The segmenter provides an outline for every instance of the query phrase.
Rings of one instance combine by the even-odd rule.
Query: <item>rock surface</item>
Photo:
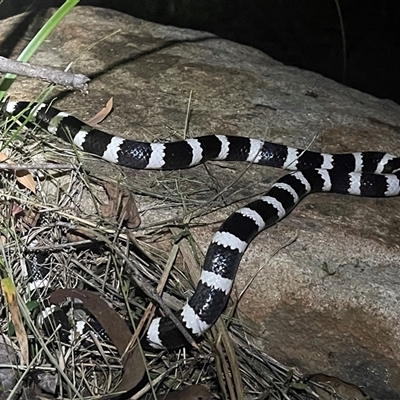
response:
[[[379,150],[400,155],[400,108],[396,105],[350,89],[313,73],[285,66],[258,51],[204,33],[161,26],[108,10],[81,7],[74,10],[55,31],[31,61],[38,64],[64,68],[74,60],[73,71],[91,76],[90,94],[86,96],[60,91],[56,106],[87,120],[113,95],[116,111],[102,125],[102,129],[140,140],[176,140],[184,130],[189,95],[192,90],[189,137],[216,133],[249,136],[324,152]],[[243,258],[233,293],[237,296],[262,267],[239,303],[241,314],[246,321],[252,321],[257,344],[278,360],[307,372],[319,371],[336,376],[361,386],[376,399],[400,399],[400,385],[400,199],[368,199],[323,194],[309,196],[288,218],[257,237]],[[235,164],[210,163],[190,170],[164,173],[156,171],[124,171],[126,183],[137,193],[144,193],[150,187],[158,193],[158,200],[137,196],[143,212],[143,227],[204,208],[205,214],[191,220],[190,231],[204,253],[213,233],[224,218],[255,195],[263,193],[282,172],[264,167]],[[0,28],[2,56],[11,56],[19,53],[41,21],[30,21],[23,15],[4,20]],[[13,99],[33,99],[43,87],[43,83],[20,79],[10,92]],[[99,161],[87,161],[88,168],[102,169],[104,175],[121,177],[119,169]],[[220,208],[213,213],[206,212],[210,206]],[[168,199],[168,207],[160,208]],[[222,196],[216,195],[226,188]]]

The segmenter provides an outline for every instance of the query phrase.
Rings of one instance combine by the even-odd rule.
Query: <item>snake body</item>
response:
[[[206,255],[200,279],[193,295],[176,316],[194,337],[199,337],[218,319],[227,302],[240,260],[248,245],[258,233],[282,219],[308,194],[316,192],[327,192],[372,197],[387,197],[400,195],[400,158],[383,152],[359,152],[343,154],[332,154],[307,151],[256,139],[235,136],[211,135],[169,143],[149,143],[125,139],[88,126],[78,119],[49,105],[24,102],[9,102],[6,109],[9,114],[19,117],[28,117],[47,131],[67,141],[71,141],[82,150],[97,155],[110,162],[131,168],[172,170],[192,167],[210,160],[233,161],[242,161],[294,171],[277,180],[265,195],[230,215],[217,231],[212,239]],[[186,340],[167,316],[153,319],[143,342],[144,347],[173,349],[185,346]]]

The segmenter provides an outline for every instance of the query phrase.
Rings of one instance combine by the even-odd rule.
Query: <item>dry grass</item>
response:
[[[18,182],[13,171],[0,173],[0,224],[2,277],[12,276],[18,291],[18,299],[29,341],[30,365],[24,365],[20,360],[16,366],[17,382],[14,388],[15,398],[20,398],[22,392],[34,387],[37,376],[42,375],[46,386],[54,385],[57,398],[89,398],[112,392],[118,384],[122,371],[119,355],[112,343],[102,340],[93,333],[86,338],[77,337],[73,344],[61,343],[57,326],[50,337],[38,327],[36,319],[39,312],[44,309],[49,293],[58,288],[88,289],[99,294],[116,310],[132,329],[139,321],[149,301],[132,281],[132,272],[120,256],[121,251],[127,255],[137,270],[154,286],[158,284],[165,264],[172,266],[164,291],[168,294],[168,304],[174,308],[180,307],[192,287],[191,283],[198,272],[198,258],[202,257],[195,252],[196,246],[190,233],[190,223],[185,224],[180,221],[170,221],[169,226],[154,225],[150,228],[128,232],[119,220],[104,219],[99,206],[107,200],[102,179],[86,173],[75,161],[81,159],[67,145],[60,150],[58,141],[49,141],[49,135],[35,131],[33,135],[3,130],[0,143],[8,145],[2,150],[16,163],[72,162],[76,164],[69,171],[44,170],[30,171],[38,189],[36,194]],[[200,384],[209,388],[216,398],[239,399],[322,399],[309,384],[302,382],[299,375],[252,346],[247,337],[246,327],[242,326],[235,320],[229,320],[229,330],[225,318],[221,318],[202,343],[200,351],[182,350],[172,353],[146,354],[148,373],[155,389],[167,391],[191,384]],[[50,269],[49,286],[37,293],[28,290],[27,262],[36,251],[45,254]],[[12,329],[7,306],[3,303],[1,309],[1,327],[3,335],[9,338],[18,356],[20,348]],[[193,277],[188,278],[174,266],[184,265]],[[160,197],[158,192],[151,193],[151,185],[147,185],[150,199]],[[162,206],[169,207],[168,196],[164,196]],[[176,238],[183,236],[171,247],[171,238]],[[163,181],[167,192],[171,192],[170,187]],[[88,348],[83,341],[92,342]],[[147,385],[142,393],[151,388]],[[202,212],[211,212],[203,207]]]

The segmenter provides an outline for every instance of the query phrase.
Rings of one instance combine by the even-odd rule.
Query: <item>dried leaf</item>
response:
[[[84,307],[88,310],[104,329],[108,337],[116,347],[121,357],[129,343],[132,335],[126,324],[115,310],[111,308],[99,295],[91,291],[74,289],[61,289],[52,293],[49,300],[53,304],[59,304],[65,301],[69,298],[79,298],[83,303]],[[127,354],[122,360],[124,368],[122,379],[115,392],[124,392],[132,390],[142,379],[145,373],[145,364],[137,345],[131,352],[127,352]],[[100,398],[102,400],[110,399],[114,396],[111,394]]]
[[[36,227],[41,214],[35,210],[33,209],[26,209],[25,211],[24,209],[23,217],[24,223],[31,228]]]
[[[13,216],[17,216],[18,214],[22,214],[24,213],[24,209],[19,205],[14,204],[12,208],[12,214]]]
[[[315,383],[322,383],[328,386],[332,390],[325,390],[319,386],[313,386],[314,391],[324,400],[333,400],[337,399],[337,394],[343,398],[348,399],[367,400],[371,398],[359,387],[351,383],[345,381],[339,378],[321,373],[317,373],[315,374],[310,374],[305,377],[310,384]]]
[[[110,113],[112,111],[113,105],[113,97],[111,97],[106,104],[107,105],[94,116],[87,121],[87,124],[90,125],[95,125],[102,122]]]
[[[5,154],[0,152],[0,162],[9,162],[9,157]]]
[[[163,395],[158,395],[156,399],[163,400],[213,400],[214,396],[206,389],[202,386],[198,385],[193,385],[185,388],[179,391],[169,393],[167,396]]]
[[[15,174],[16,178],[19,183],[34,193],[36,193],[36,185],[32,175],[31,175],[29,171],[25,170],[19,170],[15,172]],[[10,158],[3,153],[0,153],[0,162],[4,162],[10,164],[15,164]]]
[[[2,289],[7,302],[13,324],[21,352],[23,361],[27,366],[29,363],[29,359],[28,340],[24,325],[23,324],[20,312],[18,305],[15,286],[11,278],[4,278],[1,282]]]
[[[24,170],[18,170],[20,171],[16,171],[16,178],[19,183],[34,193],[36,193],[36,185],[33,177],[28,171]]]
[[[60,304],[71,298],[78,298],[83,302],[83,306],[93,315],[103,328],[110,339],[116,347],[121,357],[130,341],[132,335],[127,326],[116,311],[110,307],[99,295],[91,291],[75,289],[61,289],[52,293],[49,300],[53,304]],[[145,374],[145,363],[137,345],[132,351],[127,352],[123,360],[124,370],[122,380],[114,392],[101,397],[99,400],[110,400],[121,395],[122,393],[133,390],[142,380]],[[172,392],[167,395],[159,395],[156,399],[171,400],[212,400],[214,397],[208,390],[199,385],[192,385],[180,391]]]
[[[113,183],[107,182],[105,185],[105,189],[109,198],[109,203],[107,204],[101,205],[101,210],[102,214],[105,219],[112,220],[118,222],[121,218],[123,221],[125,226],[129,229],[137,228],[141,222],[138,210],[134,198],[129,190]]]
[[[35,373],[34,378],[35,382],[40,389],[46,393],[56,394],[58,388],[60,383],[60,376],[57,374],[55,374],[51,371],[37,371],[37,373]],[[43,400],[45,399],[44,397]]]
[[[68,242],[75,243],[80,242],[84,240],[88,240],[88,236],[86,235],[80,234],[79,232],[71,231],[72,232],[67,232],[66,237],[67,235]],[[93,237],[93,240],[95,240],[95,237]]]

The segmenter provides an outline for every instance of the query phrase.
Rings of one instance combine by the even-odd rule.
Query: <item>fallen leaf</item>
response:
[[[9,157],[5,154],[1,152],[0,153],[0,162],[7,162],[9,161]]]
[[[40,371],[34,371],[33,377],[34,381],[41,390],[48,394],[50,393],[52,394],[56,394],[59,384],[60,376],[57,374],[55,374],[51,371],[42,371],[38,370]],[[44,400],[45,398],[46,397],[41,398]]]
[[[15,216],[24,212],[24,209],[19,205],[13,205],[12,210],[12,215]]]
[[[337,394],[343,398],[347,399],[362,400],[367,400],[371,398],[359,387],[351,383],[345,381],[339,378],[321,373],[317,373],[315,374],[308,374],[305,378],[310,384],[315,383],[322,383],[326,385],[333,390],[326,390],[319,386],[313,386],[313,390],[320,396],[322,400],[333,400],[337,399]]]
[[[117,312],[113,309],[97,294],[88,290],[72,289],[61,289],[52,293],[50,297],[50,303],[59,305],[71,298],[76,298],[82,301],[84,307],[89,311],[102,327],[111,341],[116,347],[121,357],[124,353],[126,348],[129,344],[132,335],[129,329]],[[99,400],[110,400],[121,395],[121,394],[132,390],[141,382],[145,374],[145,366],[144,361],[138,346],[134,346],[133,350],[127,352],[122,361],[124,369],[122,379],[120,383],[113,393],[108,394],[99,398]],[[162,395],[157,395],[157,400],[212,400],[214,397],[207,389],[199,385],[193,385],[187,387],[182,390]]]
[[[193,385],[185,388],[179,391],[171,392],[166,396],[164,395],[158,395],[156,400],[213,400],[214,396],[205,388],[199,385]]]
[[[97,294],[88,290],[70,289],[61,289],[52,293],[50,297],[50,303],[59,305],[70,298],[76,298],[82,301],[84,307],[89,311],[102,327],[111,341],[116,347],[121,357],[129,343],[132,335],[128,327],[117,312],[113,309]],[[123,367],[124,367],[122,379],[120,383],[114,392],[120,393],[132,390],[142,379],[145,373],[145,367],[144,360],[137,345],[135,348],[127,353],[122,360]],[[102,397],[98,400],[106,400],[116,396],[118,394],[111,394]]]
[[[109,203],[100,206],[103,218],[117,222],[121,219],[123,220],[125,226],[129,229],[137,228],[141,222],[138,210],[134,198],[129,190],[118,185],[108,182],[106,182],[104,186],[109,198]]]
[[[68,231],[66,235],[69,243],[70,242],[75,243],[80,242],[84,240],[91,240],[95,241],[96,239],[94,235],[93,236],[89,236],[87,233],[85,236],[85,234],[75,231]]]
[[[25,187],[30,190],[34,193],[36,193],[36,185],[34,180],[33,177],[28,170],[17,170],[19,171],[15,171],[15,175],[18,182]],[[10,158],[3,153],[0,153],[0,162],[4,162],[10,164],[15,164]]]
[[[23,324],[20,312],[18,305],[16,293],[16,289],[14,283],[11,278],[5,278],[1,280],[2,290],[7,302],[11,317],[12,322],[14,326],[15,331],[20,348],[23,361],[27,366],[29,363],[29,359],[28,340],[25,328]]]
[[[18,170],[20,171],[16,171],[16,178],[19,183],[34,193],[36,193],[36,185],[33,176],[26,170]]]
[[[36,227],[41,214],[34,209],[25,209],[23,215],[23,219],[26,225],[31,228]]]
[[[96,115],[91,118],[87,122],[88,125],[95,125],[101,122],[109,115],[112,110],[113,106],[113,97],[111,97],[106,104],[106,106],[101,109]]]

